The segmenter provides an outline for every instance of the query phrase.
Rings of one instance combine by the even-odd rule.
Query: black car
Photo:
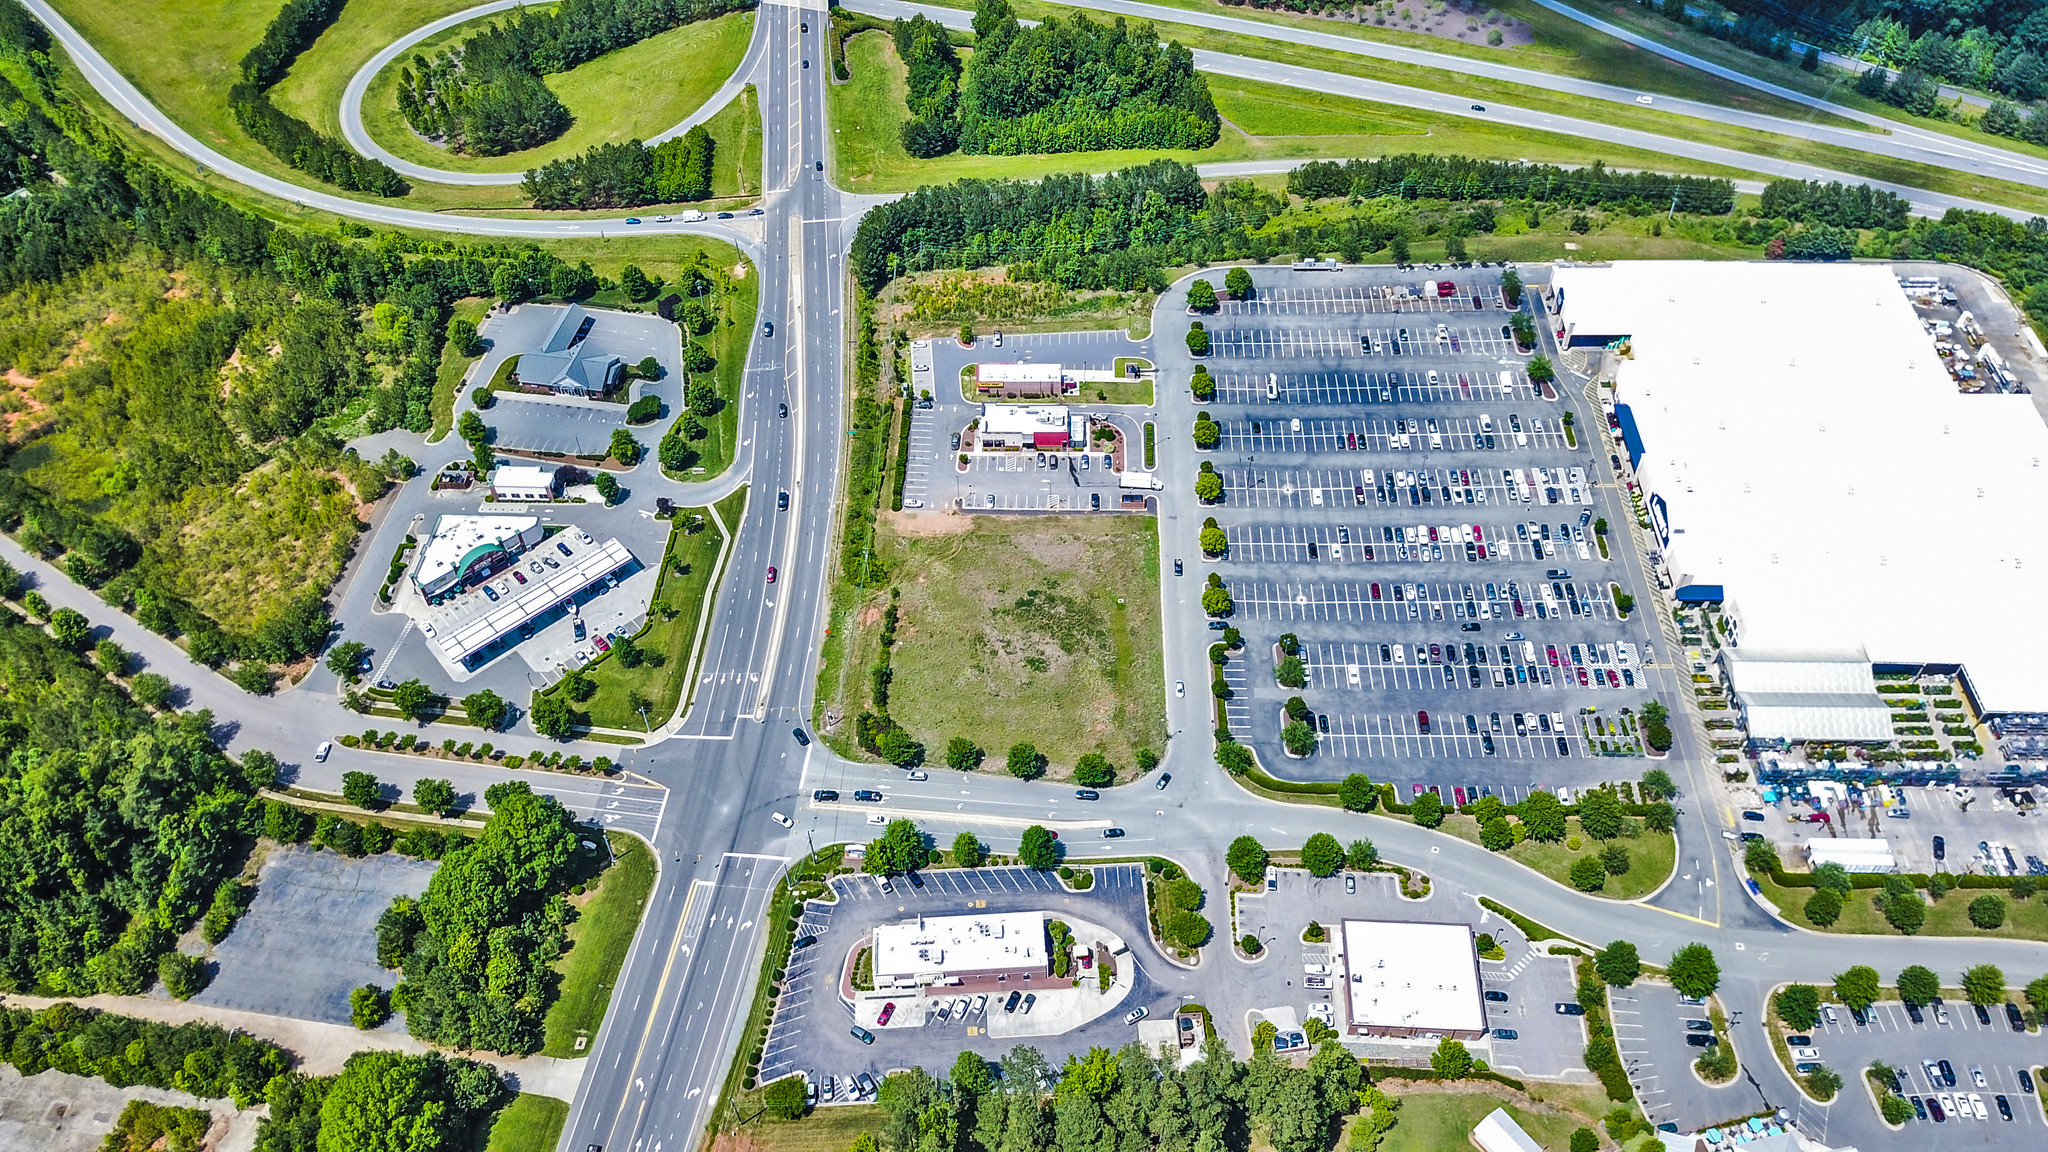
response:
[[[2007,1097],[2002,1094],[1994,1096],[1994,1102],[2003,1120],[2012,1122],[2013,1114]]]
[[[778,511],[784,511],[788,510],[789,504],[789,495],[786,491],[778,493]]]
[[[1693,1033],[1685,1035],[1686,1042],[1690,1047],[1703,1048],[1717,1046],[1719,1041],[1716,1035]]]
[[[1910,1098],[1914,1107],[1917,1119],[1924,1121],[1928,1118],[1928,1114],[1926,1106],[1922,1099],[1916,1095]]]
[[[926,886],[919,873],[912,871],[907,874],[907,878],[914,888],[921,889]]]
[[[763,337],[773,337],[774,333],[774,325],[772,321],[763,321],[762,326],[762,333]]]
[[[806,935],[796,939],[792,945],[792,949],[801,949],[815,943],[817,939],[815,935]]]
[[[1174,562],[1174,573],[1177,577],[1183,575],[1183,561],[1177,558]]]
[[[1953,1068],[1948,1060],[1942,1059],[1937,1062],[1945,1086],[1953,1088],[1957,1082]]]
[[[820,160],[814,162],[814,170],[822,173],[822,161]]]
[[[1518,1040],[1518,1033],[1515,1029],[1500,1028],[1493,1031],[1492,1035],[1495,1040]]]
[[[1077,789],[1074,794],[1076,800],[1092,801],[1099,800],[1099,794],[1096,790],[1090,789]]]
[[[1945,860],[1945,838],[1936,834],[1932,839],[1933,856],[1936,861],[1941,861]]]
[[[573,555],[567,544],[561,541],[557,541],[556,547],[565,557]]]
[[[1119,827],[1102,828],[1102,837],[1108,839],[1123,838],[1125,835],[1125,830]]]
[[[1582,1016],[1586,1013],[1582,1005],[1574,1002],[1559,1002],[1553,1007],[1556,1014],[1572,1016]]]
[[[1155,785],[1155,790],[1162,790],[1166,788],[1172,779],[1171,773],[1162,773]]]
[[[855,800],[859,802],[879,802],[883,800],[883,796],[881,792],[873,790],[856,790],[853,795]]]
[[[1850,1010],[1855,1023],[1859,1026],[1867,1026],[1868,1022],[1868,1014],[1867,1009],[1852,1006]]]
[[[778,403],[778,414],[780,418],[787,418],[788,414],[788,407],[786,403]]]
[[[1786,1037],[1786,1044],[1790,1047],[1796,1048],[1801,1047],[1809,1047],[1813,1044],[1810,1036],[1802,1035],[1791,1035]]]
[[[1022,993],[1018,991],[1012,991],[1007,998],[1004,1005],[1004,1011],[1007,1013],[1014,1013],[1022,997]]]
[[[792,728],[792,734],[800,746],[808,746],[811,742],[809,736],[802,728]]]
[[[1918,1005],[1909,1002],[1904,1006],[1911,1022],[1917,1025],[1924,1023],[1924,1017]]]
[[[839,793],[835,790],[823,789],[813,791],[813,798],[815,802],[836,802],[839,798]]]
[[[2022,1068],[2016,1070],[2016,1077],[2023,1091],[2028,1094],[2034,1094],[2035,1090],[2032,1076],[2028,1070]]]
[[[1986,1006],[1979,1004],[1972,1005],[1980,1024],[1981,1025],[1987,1026],[1992,1022]]]
[[[1491,1002],[1505,1003],[1509,999],[1508,995],[1504,992],[1496,990],[1486,990],[1483,995],[1485,1000]]]

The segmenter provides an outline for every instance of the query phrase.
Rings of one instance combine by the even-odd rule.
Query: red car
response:
[[[1380,583],[1375,582],[1370,585],[1371,599],[1375,601],[1382,600]]]
[[[1477,554],[1480,559],[1486,559],[1488,556],[1487,546],[1483,543],[1477,544]]]
[[[1466,796],[1464,787],[1454,787],[1454,798],[1456,806],[1463,808],[1466,802]]]
[[[1617,688],[1621,687],[1620,678],[1617,672],[1612,669],[1606,669],[1605,675],[1609,688]]]
[[[518,583],[523,585],[528,582],[526,576],[520,572],[515,570],[511,573]]]
[[[1423,710],[1419,710],[1417,714],[1417,721],[1421,734],[1430,734],[1430,722],[1428,713]]]
[[[776,582],[777,576],[777,569],[773,566],[769,566],[766,575],[766,582],[772,584]]]
[[[612,646],[606,638],[600,636],[595,638],[593,642],[596,648],[601,652],[608,652]]]
[[[1585,668],[1579,668],[1577,671],[1577,678],[1580,686],[1589,686],[1588,679],[1588,674]]]
[[[1557,651],[1554,645],[1546,645],[1546,653],[1550,667],[1559,667],[1559,659]]]
[[[1525,613],[1523,604],[1518,598],[1512,602],[1514,615],[1517,618],[1523,618]]]
[[[895,1002],[887,1002],[879,1016],[878,1015],[877,1026],[886,1026],[889,1021],[892,1017],[896,1007]]]
[[[1430,662],[1433,664],[1441,663],[1442,659],[1441,649],[1438,644],[1432,644],[1429,646],[1430,656]]]
[[[1355,450],[1357,447],[1357,437],[1355,433],[1349,433],[1347,436],[1347,448]]]

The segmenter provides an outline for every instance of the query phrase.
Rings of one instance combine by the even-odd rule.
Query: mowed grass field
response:
[[[1156,524],[1148,515],[941,518],[928,514],[911,521],[884,517],[877,545],[898,576],[899,616],[889,713],[928,748],[930,760],[941,761],[949,738],[963,735],[987,750],[986,770],[1001,771],[1007,750],[1017,742],[1033,742],[1050,763],[1050,775],[1064,775],[1085,752],[1101,752],[1129,779],[1140,747],[1164,753],[1164,695]],[[841,701],[850,715],[865,704],[888,590],[864,602],[843,690],[856,696]],[[934,529],[937,534],[913,534],[899,524]]]
[[[301,53],[287,77],[271,89],[272,103],[331,135],[340,134],[338,107],[346,83],[377,53],[409,32],[449,15],[475,6],[480,0],[348,0],[335,20],[310,48]]]
[[[725,82],[744,56],[753,26],[753,13],[734,13],[668,31],[544,80],[575,118],[565,134],[536,148],[497,156],[467,156],[435,146],[413,133],[398,110],[396,97],[401,69],[410,67],[412,52],[392,62],[371,81],[364,100],[364,122],[373,139],[404,159],[451,171],[515,173],[582,152],[596,145],[649,138],[669,129],[698,108]],[[413,52],[430,57],[506,16],[502,13],[452,28],[416,46]]]
[[[500,1111],[489,1131],[485,1152],[550,1152],[558,1142],[569,1111],[569,1104],[557,1098],[521,1092],[513,1101]]]
[[[1030,179],[1052,171],[1105,172],[1165,157],[1191,163],[1251,160],[1368,157],[1415,152],[1581,165],[1604,159],[1610,166],[1742,178],[1752,173],[1632,148],[1607,146],[1560,134],[1518,131],[1480,119],[1437,117],[1425,112],[1283,86],[1211,75],[1206,78],[1226,125],[1217,144],[1202,150],[1129,150],[1021,156],[948,156],[925,160],[911,157],[900,143],[899,126],[907,117],[905,69],[887,36],[871,31],[848,40],[849,83],[828,85],[827,98],[833,126],[835,183],[856,192],[908,191],[922,185],[966,177]],[[1257,46],[1238,41],[1239,51]]]
[[[1928,900],[1926,922],[1917,935],[2003,939],[2048,940],[2048,897],[2038,894],[2026,901],[2014,900],[2003,890],[1955,889],[1938,900]],[[1815,889],[1776,885],[1769,877],[1752,872],[1764,895],[1791,922],[1816,931],[1843,934],[1900,935],[1874,906],[1875,889],[1855,889],[1844,900],[1840,917],[1831,927],[1821,928],[1807,919],[1803,908]],[[1988,892],[2007,900],[2007,918],[2000,928],[1988,931],[1977,928],[1967,916],[1968,903]]]
[[[1506,1088],[1481,1084],[1411,1090],[1409,1082],[1389,1081],[1382,1087],[1399,1101],[1395,1124],[1380,1143],[1380,1152],[1451,1152],[1472,1147],[1469,1135],[1482,1119],[1497,1108],[1503,1108],[1545,1152],[1567,1152],[1572,1132],[1590,1121],[1580,1116],[1533,1102]]]
[[[1631,861],[1628,872],[1608,876],[1604,888],[1592,895],[1615,900],[1637,900],[1655,891],[1670,876],[1675,863],[1676,843],[1674,835],[1641,830],[1635,838],[1615,840],[1627,850]],[[1607,845],[1585,835],[1576,817],[1568,819],[1567,840],[1554,843],[1526,840],[1499,853],[1537,871],[1560,885],[1572,887],[1568,874],[1573,864],[1588,855],[1597,856]],[[1477,821],[1470,816],[1447,815],[1439,830],[1474,844],[1480,843]],[[1575,837],[1582,845],[1575,852],[1566,845]]]

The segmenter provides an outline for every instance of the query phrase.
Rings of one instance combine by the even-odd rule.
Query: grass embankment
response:
[[[643,913],[656,873],[652,855],[645,843],[630,835],[608,834],[615,861],[602,875],[596,889],[572,900],[580,916],[569,928],[570,950],[556,965],[562,977],[558,998],[546,1016],[543,1055],[554,1057],[578,1057],[588,1055],[604,1016],[621,969]]]
[[[1491,6],[1494,11],[1529,25],[1536,39],[1530,44],[1495,47],[1389,26],[1345,22],[1274,8],[1224,7],[1211,0],[1146,0],[1156,5],[1389,44],[1676,96],[1745,111],[1854,128],[1860,124],[1699,71],[1636,48],[1526,0],[1503,0]],[[1022,15],[1029,9],[1056,10],[1056,6],[1025,0],[1015,6]],[[935,0],[950,7],[973,7],[967,0]]]
[[[431,401],[432,429],[428,438],[429,444],[438,442],[452,430],[455,406],[465,373],[482,356],[464,356],[451,344],[445,344]],[[474,324],[481,320],[489,310],[492,300],[473,297],[457,301],[451,308],[451,319],[465,319]]]
[[[690,658],[709,594],[719,549],[726,538],[713,521],[693,536],[679,527],[693,514],[707,514],[707,508],[678,509],[676,523],[662,560],[663,568],[653,599],[663,602],[675,614],[667,620],[655,613],[635,643],[645,651],[662,653],[660,668],[645,660],[634,668],[625,668],[613,653],[592,666],[589,673],[599,690],[573,713],[578,724],[630,730],[650,729],[666,723],[682,705]],[[736,530],[748,491],[744,486],[716,505],[729,530]],[[648,709],[644,717],[633,707],[635,695],[647,701]]]
[[[762,158],[763,138],[757,89],[751,84],[703,123],[714,142],[713,199],[756,197],[762,190]]]
[[[97,0],[53,0],[53,6],[153,103],[195,136],[228,156],[270,176],[334,195],[369,203],[390,204],[390,199],[338,190],[282,163],[243,132],[227,106],[228,91],[240,79],[239,60],[255,45],[280,6],[267,0],[172,0],[146,5],[119,5]],[[415,182],[411,194],[394,201],[404,207],[429,211],[515,207],[524,202],[516,186],[471,188]],[[143,149],[174,171],[192,174],[193,163],[152,135],[128,128],[129,120],[94,97],[89,101],[105,122],[136,142],[152,142]],[[59,47],[52,55],[64,58],[68,90],[82,95],[90,89]],[[298,215],[282,202],[269,199],[270,215]],[[201,182],[221,192],[231,183],[215,175]],[[421,14],[409,27],[432,18]]]
[[[562,136],[534,148],[496,156],[469,156],[445,150],[415,135],[396,106],[399,76],[417,53],[429,58],[505,17],[497,13],[441,32],[387,65],[372,79],[364,96],[363,121],[372,138],[393,153],[412,162],[456,172],[517,173],[554,160],[577,155],[598,144],[647,139],[671,128],[702,105],[737,68],[751,35],[754,16],[751,12],[730,14],[672,29],[564,72],[542,77],[575,118]]]
[[[1567,840],[1553,843],[1527,840],[1500,853],[1536,871],[1559,884],[1572,888],[1568,874],[1573,864],[1589,856],[1597,857],[1608,845],[1619,844],[1630,854],[1630,869],[1619,875],[1609,875],[1603,888],[1591,895],[1617,900],[1636,900],[1656,890],[1670,875],[1675,864],[1676,843],[1674,834],[1640,830],[1636,837],[1603,842],[1586,836],[1576,816],[1568,819]],[[1480,843],[1477,822],[1469,816],[1447,816],[1439,830],[1472,843]],[[1577,851],[1567,847],[1574,838],[1581,844]]]
[[[498,1114],[490,1130],[485,1152],[550,1152],[558,1142],[570,1108],[569,1103],[552,1097],[522,1092]]]
[[[1202,150],[1128,150],[1024,156],[971,156],[956,154],[928,160],[913,159],[902,147],[897,127],[907,116],[905,70],[886,35],[870,32],[855,36],[846,45],[851,81],[828,87],[827,100],[834,127],[834,183],[858,192],[908,191],[920,185],[968,177],[1030,179],[1052,171],[1108,171],[1163,158],[1198,163],[1268,159],[1346,158],[1399,151],[1581,165],[1600,159],[1613,166],[1735,177],[1752,173],[1645,150],[1594,143],[1568,135],[1516,129],[1473,118],[1448,116],[1258,82],[1209,75],[1210,88],[1227,123],[1217,144]],[[1283,45],[1228,38],[1219,50],[1262,55]],[[1328,60],[1289,61],[1330,70],[1352,58],[1327,52]],[[1274,135],[1257,135],[1235,124],[1239,112]]]
[[[1160,35],[1189,47],[1385,82],[1604,125],[1648,132],[1675,140],[1733,149],[1754,156],[1760,164],[1752,179],[1779,160],[1807,163],[1862,177],[2048,214],[2048,191],[1926,164],[1682,115],[1654,107],[1598,101],[1431,67],[1369,58],[1181,24],[1160,23]],[[1441,118],[1426,144],[1414,151],[1588,164],[1599,158],[1614,166],[1729,176],[1744,174],[1721,166],[1692,162],[1660,152],[1616,148],[1582,138],[1523,129],[1509,129],[1453,116]],[[935,162],[927,180],[949,179],[956,175],[1001,176],[1017,160],[1035,163],[1034,175],[1045,171],[1046,158],[953,156]],[[1195,153],[1097,153],[1090,156],[1149,159],[1163,155],[1199,162],[1308,154],[1291,150],[1231,154],[1229,129],[1217,146]],[[1019,16],[1065,15],[1082,10],[1028,0],[1015,4]],[[1408,148],[1383,144],[1363,149],[1352,147],[1313,153],[1334,156],[1371,155]],[[1485,129],[1527,146],[1497,151],[1486,146]],[[1125,166],[1129,159],[1075,165],[1095,170]],[[1803,122],[1819,119],[1822,114],[1803,109],[1795,118]],[[1687,68],[1690,85],[1712,79]],[[1389,113],[1424,118],[1427,114],[1388,107]],[[903,112],[885,120],[891,137]],[[966,172],[940,171],[944,166],[964,164]],[[1621,160],[1624,150],[1643,159]],[[1637,52],[1647,63],[1655,55]]]
[[[966,736],[987,750],[983,770],[1000,772],[1012,744],[1031,741],[1049,761],[1053,775],[1064,775],[1085,752],[1101,752],[1128,780],[1138,749],[1163,750],[1165,737],[1156,526],[1151,516],[1085,515],[1051,517],[919,517],[930,534],[913,534],[885,516],[877,532],[877,555],[898,575],[899,619],[888,712],[939,760],[951,736]],[[862,598],[833,624],[852,633],[838,676],[820,681],[822,700],[850,717],[868,705],[889,591],[883,587]]]
[[[759,310],[759,285],[756,271],[733,247],[721,243],[717,246],[730,253],[734,262],[723,265],[730,274],[716,291],[717,313],[710,333],[698,339],[717,361],[709,374],[722,402],[717,412],[701,420],[707,435],[691,444],[698,456],[687,474],[669,474],[676,479],[700,481],[721,475],[733,462],[739,439],[738,422],[742,380]],[[660,437],[670,425],[680,422],[685,413],[679,410],[665,413],[662,421],[636,433],[653,455]],[[643,271],[674,282],[674,272],[661,272],[643,265]]]
[[[1002,267],[967,270],[945,269],[899,276],[884,289],[876,301],[876,322],[883,331],[902,329],[914,339],[955,340],[960,324],[971,323],[978,332],[1017,332],[1122,329],[1136,340],[1148,337],[1156,295],[1140,291],[1077,291],[1044,280],[1011,281]],[[968,385],[961,394],[970,402],[980,402]],[[1002,354],[991,350],[991,359]]]
[[[2025,901],[2015,900],[2004,889],[1953,889],[1937,900],[1928,899],[1925,923],[1915,935],[2001,939],[2048,940],[2048,898],[2038,894]],[[1789,887],[1775,883],[1770,876],[1752,871],[1747,874],[1756,881],[1764,898],[1792,923],[1815,931],[1839,934],[1899,935],[1873,903],[1879,889],[1855,889],[1843,900],[1840,916],[1830,927],[1817,926],[1807,918],[1803,908],[1816,889],[1805,887]],[[2007,901],[2007,915],[2002,927],[1990,930],[1979,929],[1968,919],[1968,903],[1987,893]]]

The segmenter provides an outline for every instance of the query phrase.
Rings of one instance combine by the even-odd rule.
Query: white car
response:
[[[1987,1110],[1981,1095],[1972,1092],[1969,1097],[1970,1108],[1978,1121],[1985,1121],[1988,1117]]]
[[[1799,1060],[1805,1061],[1818,1060],[1820,1056],[1816,1049],[1810,1047],[1794,1049],[1793,1054]]]
[[[1986,1079],[1981,1066],[1972,1065],[1970,1070],[1975,1086],[1981,1089],[1987,1087]]]
[[[1184,697],[1185,693],[1185,688],[1184,681],[1175,681],[1175,693],[1176,697]]]
[[[779,812],[773,812],[770,817],[778,824],[786,828],[794,827],[792,819],[788,816]]]
[[[1653,97],[1647,94],[1636,96],[1636,103],[1643,105],[1653,105]]]
[[[929,779],[928,773],[921,770],[908,772],[906,779],[910,781],[924,781]]]
[[[315,762],[324,762],[330,754],[332,749],[332,742],[324,741],[316,748],[314,756]]]
[[[874,826],[885,826],[888,822],[887,817],[880,813],[873,813],[867,816],[867,824]]]

